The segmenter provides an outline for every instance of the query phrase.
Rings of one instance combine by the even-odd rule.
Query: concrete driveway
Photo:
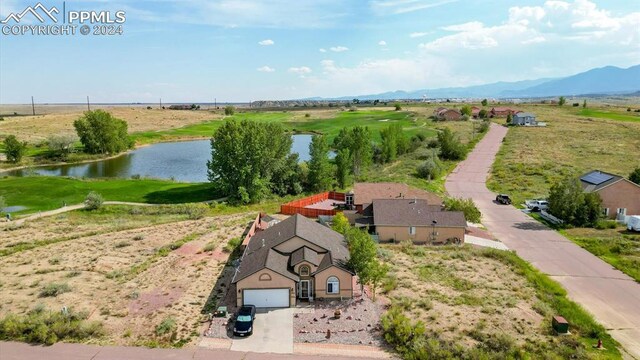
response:
[[[494,202],[496,195],[487,189],[485,183],[498,150],[507,131],[505,127],[493,124],[490,130],[469,155],[467,159],[459,164],[447,179],[445,186],[449,194],[456,197],[473,198],[483,215],[483,223],[492,234],[520,256],[563,285],[571,299],[579,303],[591,313],[627,351],[627,356],[640,360],[640,285],[631,278],[572,242],[555,231],[548,228],[512,206],[499,205]]]
[[[231,350],[236,351],[248,351],[260,353],[268,353],[293,354],[293,308],[280,308],[278,309],[258,309],[253,326],[253,334],[247,338],[235,337],[232,342]]]

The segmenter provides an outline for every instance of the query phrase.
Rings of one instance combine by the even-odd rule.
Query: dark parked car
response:
[[[503,194],[499,194],[496,198],[496,202],[500,204],[510,205],[511,204],[511,200],[508,195]]]
[[[252,334],[253,330],[253,322],[255,318],[256,308],[254,305],[243,305],[238,311],[236,315],[233,331],[234,336],[248,336]]]

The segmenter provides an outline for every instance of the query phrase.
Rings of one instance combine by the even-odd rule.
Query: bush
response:
[[[98,193],[91,191],[86,197],[84,202],[85,206],[85,210],[86,209],[91,211],[99,209],[102,205],[104,201],[103,197]]]
[[[163,336],[169,334],[173,334],[175,331],[177,327],[176,321],[174,318],[170,317],[165,317],[167,318],[163,319],[161,323],[156,326],[155,330],[155,334],[158,336]]]
[[[18,141],[14,135],[10,135],[5,138],[4,143],[5,152],[7,160],[12,163],[19,163],[22,159],[26,151],[27,143]]]
[[[241,243],[241,239],[238,237],[237,237],[230,240],[229,241],[223,248],[223,251],[228,253],[232,253]]]
[[[229,106],[225,106],[224,111],[225,115],[231,116],[235,114],[235,107],[230,105]]]
[[[402,312],[400,307],[394,306],[380,318],[382,327],[384,339],[398,351],[401,355],[405,355],[411,352],[415,342],[421,339],[424,335],[426,331],[424,324],[419,321],[414,323],[406,316]]]
[[[430,180],[438,178],[443,171],[443,167],[441,161],[436,157],[431,157],[419,165],[416,170],[417,171],[417,175],[421,178]]]
[[[617,222],[613,220],[600,220],[596,222],[594,227],[599,230],[608,229],[615,229],[617,226]]]
[[[210,208],[206,204],[198,203],[189,203],[187,204],[182,204],[177,207],[179,208],[178,212],[187,215],[188,219],[197,220],[203,218]]]
[[[474,203],[472,199],[452,198],[445,198],[444,202],[446,210],[451,211],[461,211],[464,213],[466,220],[475,223],[481,223],[481,213]]]
[[[482,121],[481,126],[480,124],[479,131],[480,133],[484,133],[488,131],[490,126],[490,122],[488,121]]]
[[[7,314],[4,318],[0,319],[0,340],[8,341],[10,340],[51,345],[57,342],[66,340],[77,341],[101,337],[104,333],[102,324],[98,322],[90,322],[86,321],[88,314],[75,312],[71,309],[63,312],[53,311],[48,311],[42,306],[38,306],[25,315]]]
[[[445,128],[443,131],[439,132],[437,136],[438,142],[440,149],[440,155],[443,159],[450,160],[460,160],[464,159],[466,155],[467,149],[454,134],[449,128]]]
[[[399,103],[395,103],[394,106],[395,111],[399,111],[403,109],[402,108],[400,104]]]
[[[39,294],[39,297],[57,297],[57,296],[67,292],[71,292],[71,288],[65,283],[50,283],[42,289],[41,290]]]

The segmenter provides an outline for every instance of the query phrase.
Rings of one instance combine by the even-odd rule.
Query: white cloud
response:
[[[265,46],[267,46],[274,45],[274,41],[270,39],[265,39],[267,40],[263,40],[257,43],[260,45]]]
[[[303,66],[299,67],[291,67],[287,70],[291,73],[293,73],[303,76],[312,72],[312,71],[309,67]]]
[[[521,41],[521,44],[527,45],[528,44],[534,44],[546,42],[546,38],[543,36],[537,36],[530,39],[528,39]]]
[[[409,34],[409,37],[414,38],[424,37],[425,36],[432,33],[433,32],[413,32]]]
[[[344,46],[335,46],[330,48],[330,50],[334,52],[342,52],[347,51],[350,49]]]
[[[386,41],[382,40],[378,42],[378,45],[381,46],[385,46],[387,45]]]
[[[264,66],[257,68],[257,71],[264,72],[275,72],[275,69],[265,65],[266,66]]]
[[[443,30],[455,32],[472,32],[481,30],[484,26],[482,22],[476,21],[471,21],[473,22],[469,22],[461,24],[446,26],[442,28]]]
[[[326,49],[322,48],[321,48],[318,50],[322,53],[326,53]]]
[[[371,8],[377,15],[398,14],[403,14],[431,8],[456,2],[459,0],[445,0],[437,1],[415,0],[376,0],[369,3]]]

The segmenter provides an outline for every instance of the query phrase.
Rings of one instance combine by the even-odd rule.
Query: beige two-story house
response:
[[[238,269],[232,281],[236,288],[238,306],[249,305],[266,308],[273,307],[293,307],[300,301],[308,301],[314,299],[345,299],[353,297],[353,274],[346,266],[349,256],[344,236],[323,225],[296,214],[262,231],[256,233],[250,240],[245,249]]]

